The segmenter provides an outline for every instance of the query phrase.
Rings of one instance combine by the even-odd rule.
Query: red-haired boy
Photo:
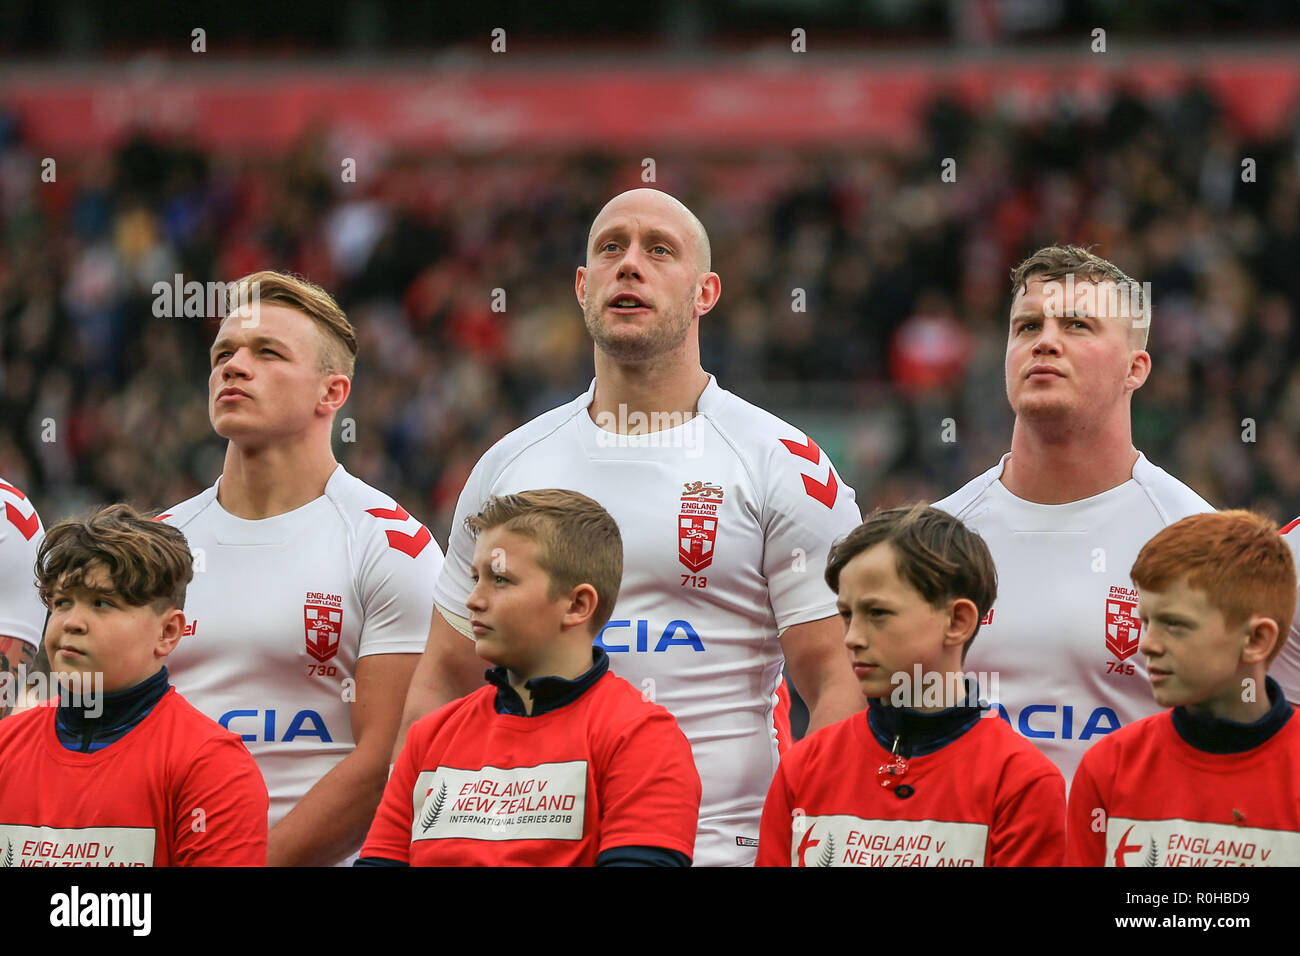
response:
[[[1103,738],[1085,754],[1074,778],[1068,808],[1066,865],[1113,866],[1292,866],[1300,864],[1300,726],[1279,685],[1265,673],[1285,642],[1296,599],[1296,573],[1292,555],[1271,521],[1243,510],[1190,516],[1162,530],[1143,547],[1130,573],[1140,593],[1141,643],[1157,704],[1173,709],[1138,721]]]

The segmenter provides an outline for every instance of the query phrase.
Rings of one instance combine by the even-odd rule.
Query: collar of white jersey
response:
[[[990,477],[987,493],[997,500],[1005,513],[1015,515],[1019,520],[1016,531],[1060,531],[1087,530],[1091,527],[1088,523],[1098,510],[1104,510],[1114,501],[1133,493],[1146,478],[1150,465],[1141,451],[1133,466],[1129,479],[1093,496],[1058,504],[1048,504],[1031,501],[1015,495],[1002,483],[1001,478],[1007,459],[1011,456],[1009,451],[992,470],[987,473]]]
[[[582,433],[584,446],[590,457],[615,459],[644,457],[644,449],[682,448],[696,457],[699,453],[697,442],[703,424],[718,407],[726,393],[717,383],[713,375],[709,373],[706,386],[698,398],[695,416],[684,421],[665,413],[667,420],[658,422],[646,420],[643,413],[617,412],[606,428],[592,419],[589,410],[593,402],[597,383],[594,377],[587,391],[574,401],[579,413],[574,416]],[[642,430],[642,434],[630,435],[626,433],[632,426]]]
[[[220,544],[247,545],[281,544],[294,535],[302,521],[321,510],[330,508],[331,486],[336,486],[345,479],[346,473],[342,465],[338,464],[328,480],[322,495],[288,512],[261,519],[245,519],[229,513],[221,505],[217,497],[220,481],[220,476],[209,491],[211,498],[209,507],[213,509],[213,519],[217,529],[217,539]]]

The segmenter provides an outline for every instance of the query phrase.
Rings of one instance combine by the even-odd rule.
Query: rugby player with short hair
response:
[[[197,708],[241,736],[258,762],[270,792],[269,864],[273,865],[331,865],[358,851],[384,789],[405,692],[432,615],[432,589],[443,559],[428,530],[391,498],[350,475],[335,459],[330,444],[333,419],[350,394],[357,339],[344,313],[326,291],[297,277],[262,271],[241,279],[231,287],[230,308],[211,348],[209,411],[214,430],[228,441],[223,473],[212,487],[161,516],[184,532],[195,554],[196,574],[190,589],[190,635],[172,662],[172,680]]]
[[[999,675],[1000,711],[1013,727],[1043,750],[1070,780],[1084,751],[1100,737],[1153,712],[1143,659],[1137,654],[1141,630],[1128,571],[1143,544],[1162,528],[1190,514],[1214,510],[1199,495],[1150,462],[1133,446],[1130,417],[1132,398],[1152,371],[1146,347],[1151,307],[1141,286],[1110,262],[1076,246],[1051,246],[1039,250],[1014,269],[1005,373],[1007,397],[1016,416],[1010,451],[998,464],[934,506],[955,515],[981,535],[991,550],[998,572],[999,595],[967,668]]]
[[[625,551],[623,586],[614,613],[595,641],[609,656],[612,670],[672,713],[691,742],[704,789],[694,859],[697,865],[749,865],[754,861],[763,801],[778,760],[774,723],[775,695],[784,663],[811,712],[810,730],[833,723],[866,706],[846,658],[833,595],[818,576],[830,543],[860,523],[853,495],[812,437],[724,390],[701,366],[698,324],[720,301],[720,278],[712,271],[708,236],[696,216],[672,195],[643,187],[617,195],[602,209],[590,228],[586,264],[577,268],[575,291],[595,346],[595,379],[584,395],[533,420],[497,442],[476,465],[457,504],[427,648],[411,684],[403,725],[482,685],[484,670],[466,624],[473,542],[461,525],[489,497],[541,487],[572,488],[600,502],[619,523]]]

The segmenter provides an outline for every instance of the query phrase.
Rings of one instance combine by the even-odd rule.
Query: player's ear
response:
[[[597,592],[593,585],[584,582],[573,588],[569,593],[567,607],[562,622],[565,627],[586,628],[590,620],[595,613],[599,600]]]
[[[1253,615],[1247,624],[1247,639],[1242,651],[1242,662],[1248,664],[1266,663],[1278,640],[1280,631],[1278,624],[1274,619],[1261,615]]]
[[[698,317],[706,314],[716,306],[721,294],[720,279],[717,273],[708,272],[700,276],[700,283],[695,302],[695,310]]]
[[[156,656],[165,657],[174,651],[183,633],[185,625],[185,615],[180,609],[172,608],[162,614],[162,630],[155,651]]]
[[[1132,391],[1142,387],[1151,372],[1151,356],[1145,349],[1135,349],[1130,354],[1130,365],[1125,384],[1127,390]]]
[[[959,598],[949,603],[948,622],[944,641],[945,645],[965,645],[974,632],[979,620],[978,608],[973,601],[967,598]]]
[[[332,414],[340,410],[350,396],[351,380],[344,374],[334,374],[327,377],[324,383],[321,398],[319,403],[327,413]]]
[[[578,302],[581,308],[585,309],[586,305],[585,266],[577,267],[575,282],[575,290]]]

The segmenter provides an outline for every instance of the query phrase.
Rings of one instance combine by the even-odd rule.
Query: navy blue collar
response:
[[[525,685],[532,697],[533,710],[531,715],[527,714],[521,697],[509,683],[507,668],[499,666],[485,672],[485,679],[497,688],[494,706],[498,714],[536,717],[563,707],[574,702],[607,672],[609,665],[608,656],[602,648],[593,646],[593,667],[572,681],[551,675],[526,680]]]
[[[917,757],[937,751],[973,728],[981,718],[983,711],[979,706],[960,705],[935,713],[922,713],[912,709],[890,706],[882,698],[868,700],[868,725],[878,743],[892,753],[896,739],[898,743],[898,754],[905,758]],[[973,696],[978,700],[978,690]]]
[[[102,712],[95,716],[81,708],[59,705],[56,715],[56,732],[60,741],[66,748],[85,753],[94,752],[121,738],[145,718],[171,687],[165,665],[158,673],[131,687],[102,695]]]
[[[1258,720],[1247,724],[1189,711],[1183,707],[1173,708],[1171,715],[1174,728],[1185,742],[1197,750],[1217,754],[1239,753],[1256,748],[1280,731],[1291,717],[1294,710],[1285,697],[1281,687],[1272,677],[1266,677],[1265,689],[1271,705],[1269,711]]]

